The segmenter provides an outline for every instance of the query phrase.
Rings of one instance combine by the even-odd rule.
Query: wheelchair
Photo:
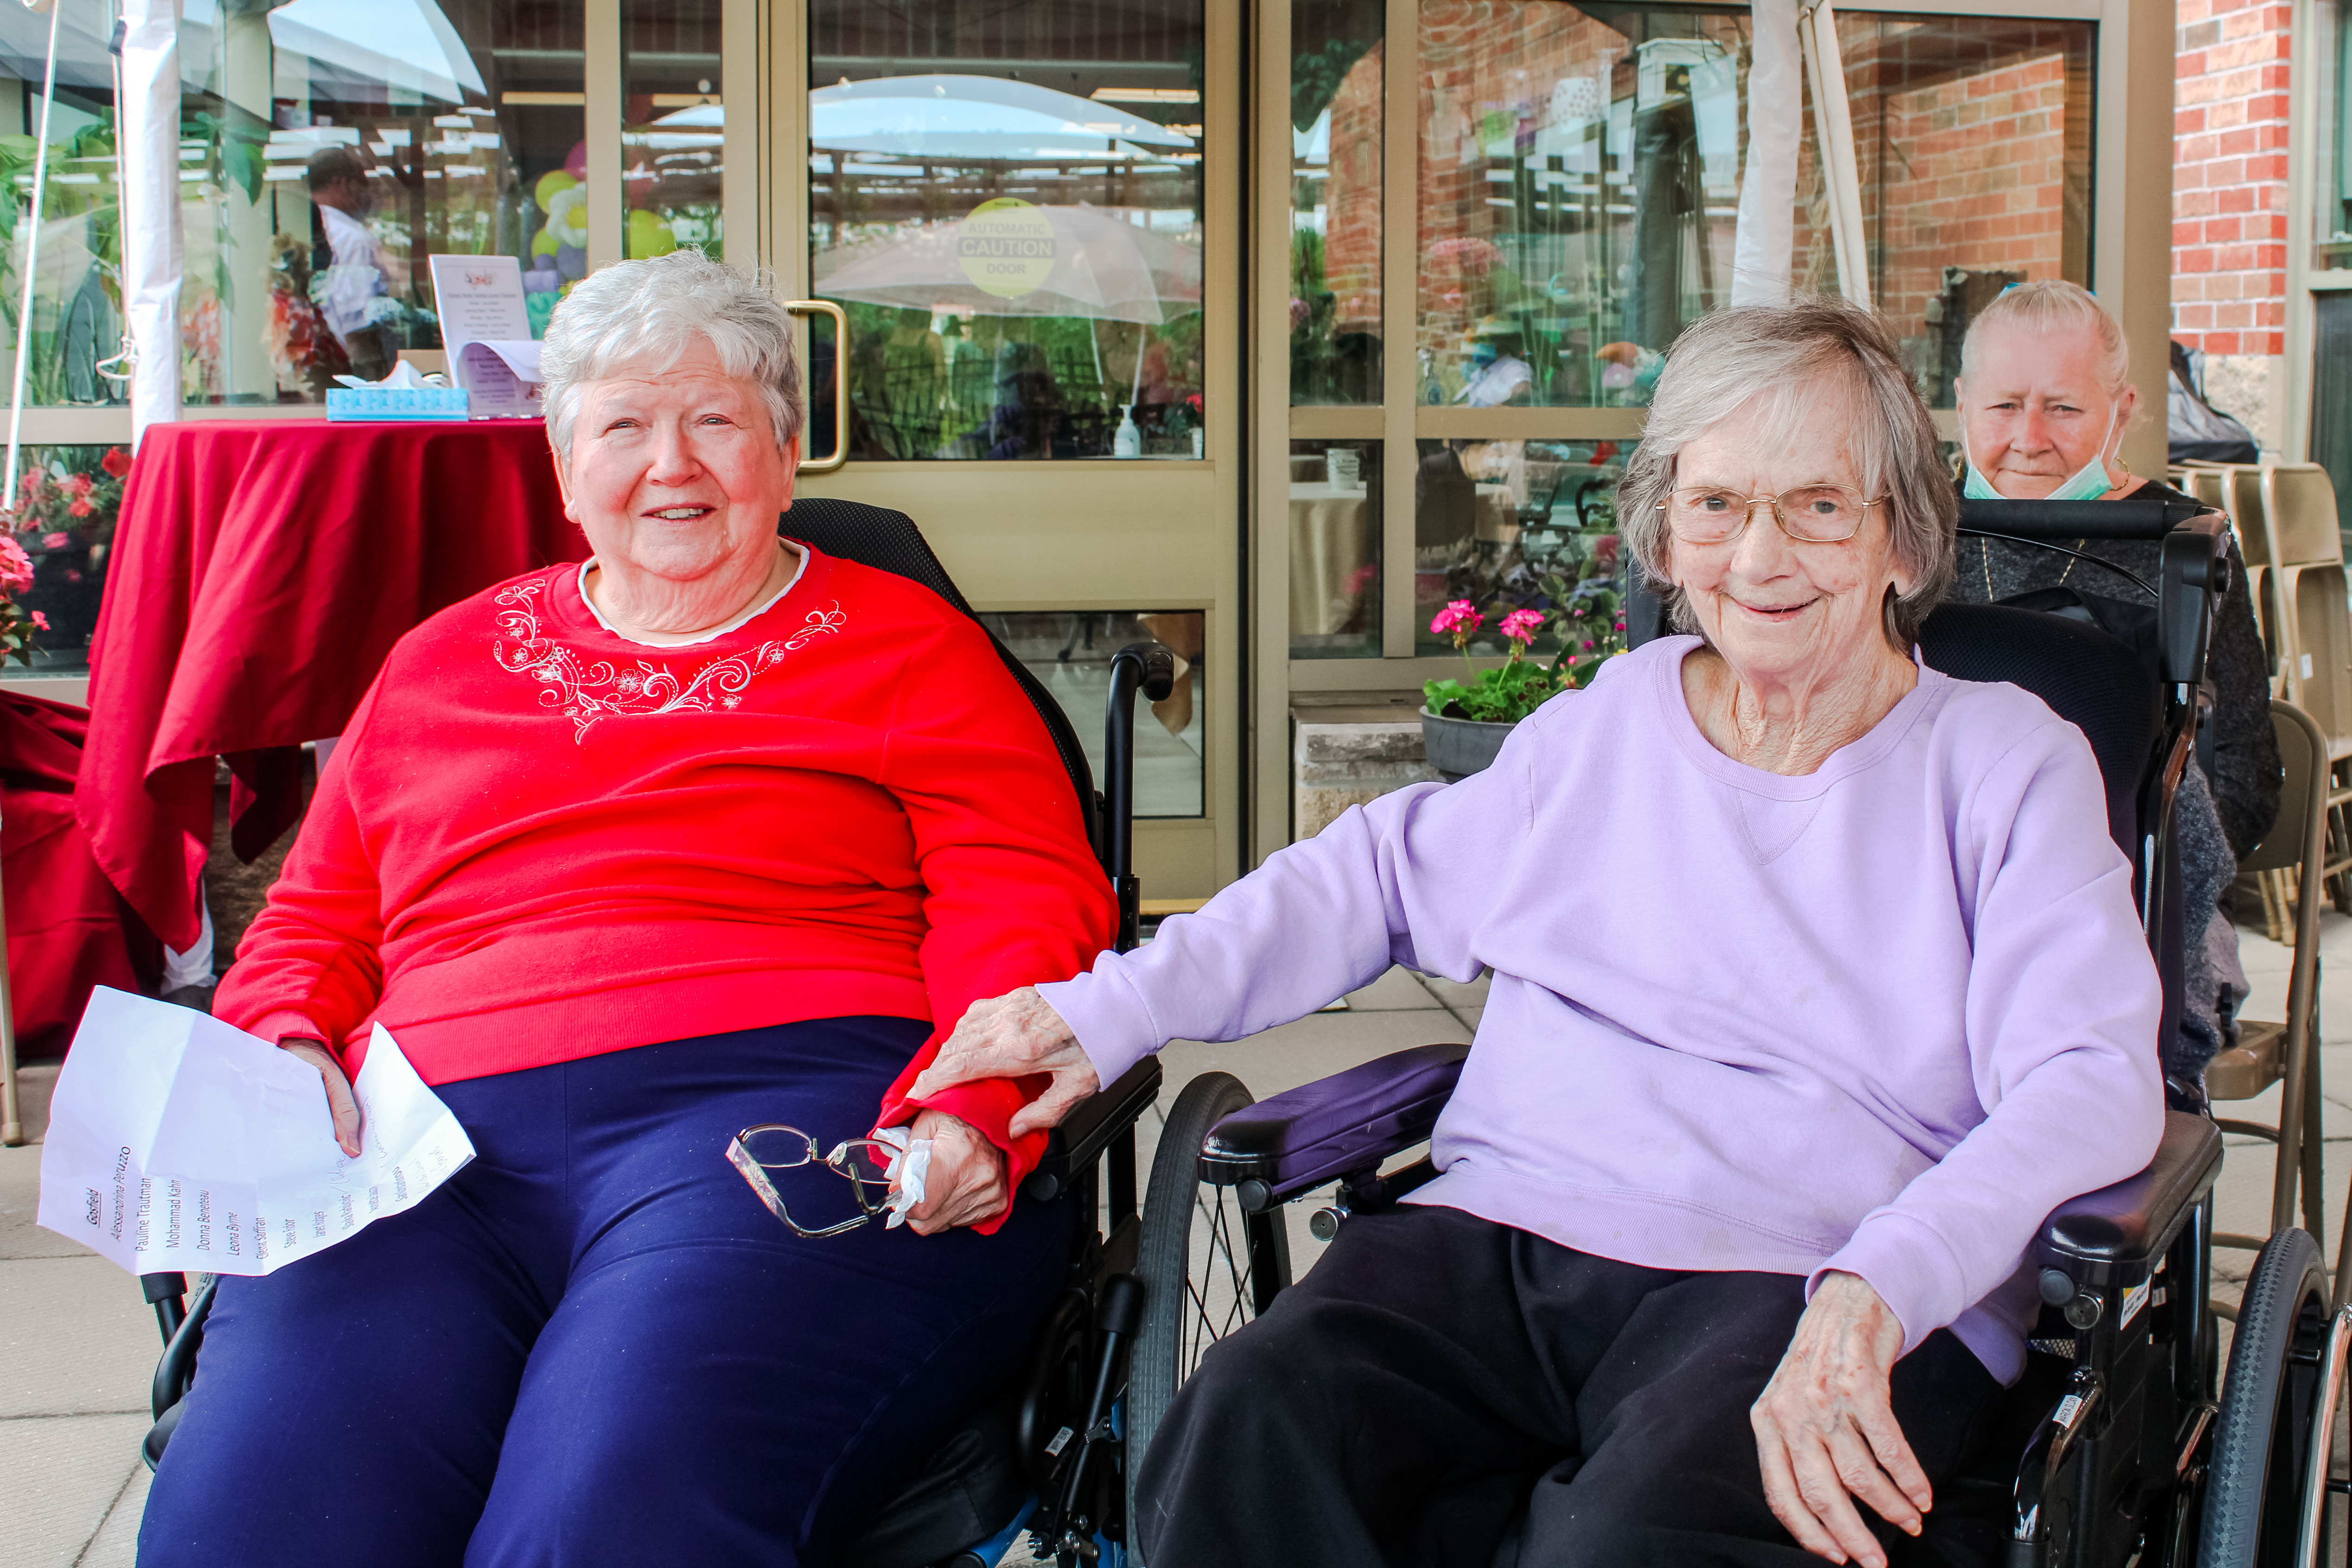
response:
[[[1156,1105],[1162,1075],[1149,1058],[1074,1111],[1053,1134],[1041,1165],[1024,1180],[1016,1202],[1067,1202],[1079,1218],[1063,1289],[1034,1335],[1023,1377],[961,1422],[945,1442],[914,1464],[874,1520],[845,1541],[814,1543],[809,1560],[835,1568],[992,1568],[1026,1528],[1039,1560],[1122,1568],[1132,1479],[1128,1453],[1140,1454],[1187,1365],[1172,1347],[1184,1336],[1174,1305],[1200,1297],[1190,1273],[1191,1196],[1154,1172],[1150,1205],[1139,1205],[1137,1124]],[[1131,643],[1114,655],[1109,674],[1105,792],[1097,793],[1087,757],[1068,718],[1044,685],[992,635],[999,655],[1036,709],[1067,772],[1097,858],[1118,897],[1119,951],[1138,943],[1139,883],[1132,865],[1134,699],[1165,700],[1175,678],[1175,656],[1158,642]],[[968,615],[973,613],[912,521],[899,512],[838,500],[801,497],[779,529],[823,552],[905,577],[930,589]],[[151,1391],[154,1422],[142,1446],[151,1469],[163,1458],[196,1376],[215,1282],[202,1279],[192,1297],[185,1275],[162,1272],[141,1279],[164,1341]],[[1196,1149],[1210,1127],[1195,1099],[1167,1129]],[[1185,1186],[1191,1186],[1190,1161],[1177,1161]]]
[[[2352,1489],[2337,1458],[2352,1313],[2323,1272],[2318,1244],[2301,1229],[2279,1230],[2259,1254],[2237,1313],[2226,1379],[2220,1377],[2218,1323],[2210,1298],[2216,1183],[2223,1144],[2199,1085],[2168,1082],[2166,1127],[2156,1157],[2140,1175],[2071,1201],[2048,1216],[2030,1250],[2044,1305],[1999,1434],[1956,1487],[2001,1521],[2003,1568],[2242,1568],[2333,1562],[2331,1497]],[[2134,868],[2135,893],[2165,987],[2165,1030],[2179,1026],[2183,922],[2172,826],[2173,795],[2211,701],[2203,682],[2209,628],[2229,571],[2226,522],[2162,501],[1967,502],[1961,531],[2061,550],[2089,537],[2161,539],[2162,578],[2153,631],[2136,647],[2078,618],[2032,608],[1948,604],[1928,618],[1920,639],[1926,662],[1959,679],[2011,681],[2039,695],[2090,739],[2107,789],[2111,831]],[[1195,1158],[1205,1250],[1221,1264],[1214,1310],[1189,1315],[1205,1341],[1262,1311],[1289,1279],[1278,1240],[1283,1207],[1326,1192],[1309,1227],[1328,1240],[1353,1215],[1385,1208],[1437,1174],[1428,1157],[1391,1163],[1428,1140],[1472,1047],[1447,1044],[1404,1050],[1257,1103],[1224,1074],[1195,1079],[1179,1098],[1166,1138],[1192,1116],[1213,1121]],[[1659,630],[1655,599],[1630,617],[1639,641]],[[1188,1372],[1205,1342],[1182,1351]]]

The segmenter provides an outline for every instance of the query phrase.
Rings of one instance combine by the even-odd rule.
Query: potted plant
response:
[[[1450,784],[1491,765],[1515,724],[1553,696],[1586,686],[1606,658],[1622,650],[1623,622],[1618,619],[1614,595],[1580,595],[1570,614],[1562,616],[1562,652],[1548,666],[1527,655],[1548,617],[1542,611],[1520,607],[1503,616],[1497,628],[1510,647],[1506,663],[1482,671],[1474,668],[1469,682],[1450,679],[1425,682],[1422,719],[1425,759]],[[1469,600],[1454,600],[1431,621],[1432,632],[1450,636],[1467,664],[1469,641],[1486,618]]]
[[[46,616],[39,611],[26,611],[16,601],[16,596],[31,586],[34,577],[34,563],[6,531],[0,531],[0,665],[11,655],[25,663],[31,664],[32,632],[47,629]]]

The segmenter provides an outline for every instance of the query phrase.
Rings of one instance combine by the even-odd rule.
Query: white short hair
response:
[[[682,248],[657,258],[620,262],[603,267],[575,286],[555,310],[542,343],[543,404],[551,444],[562,460],[568,461],[582,385],[630,369],[656,374],[677,363],[698,335],[710,345],[727,374],[758,384],[780,449],[799,434],[803,421],[803,401],[792,318],[778,300],[754,279],[691,248]]]
[[[2117,398],[2130,383],[2129,343],[2116,320],[2082,286],[2062,279],[2035,279],[2007,288],[1971,321],[1962,342],[1960,374],[1964,380],[1972,374],[1970,366],[1980,333],[1990,326],[2011,323],[2042,338],[2066,331],[2087,331],[2095,337],[2100,348],[2098,370],[2105,395]]]
[[[1671,537],[1660,507],[1675,483],[1681,447],[1735,416],[1759,428],[1769,445],[1780,445],[1826,397],[1842,402],[1847,413],[1846,448],[1871,499],[1882,498],[1895,561],[1913,580],[1910,593],[1890,597],[1884,618],[1890,643],[1908,650],[1921,624],[1944,595],[1953,576],[1958,501],[1957,488],[1940,460],[1933,420],[1903,365],[1895,335],[1874,311],[1831,296],[1717,310],[1686,328],[1672,346],[1654,391],[1642,436],[1620,483],[1618,513],[1623,541],[1681,631],[1699,630],[1681,591],[1671,584]]]

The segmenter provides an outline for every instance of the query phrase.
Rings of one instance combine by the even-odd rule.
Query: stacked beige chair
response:
[[[2284,1084],[2278,1126],[2217,1117],[2223,1131],[2262,1138],[2277,1145],[2271,1220],[2262,1235],[2216,1233],[2214,1245],[2259,1251],[2271,1234],[2292,1224],[2299,1184],[2305,1228],[2315,1237],[2324,1237],[2320,1053],[2318,1049],[2318,925],[2328,813],[2329,742],[2317,724],[2294,705],[2273,700],[2271,710],[2284,773],[2280,808],[2271,830],[2242,863],[2242,871],[2265,877],[2293,875],[2296,889],[2293,912],[2294,952],[2284,1022],[2239,1020],[2239,1045],[2217,1054],[2205,1071],[2206,1092],[2216,1102],[2252,1100],[2278,1082]],[[2216,1301],[2217,1312],[2235,1321],[2229,1303]]]
[[[2284,697],[2308,714],[2328,741],[2328,850],[2323,875],[2338,910],[2352,913],[2352,614],[2333,486],[2325,469],[2315,464],[2263,465],[2257,479],[2284,632],[2279,644],[2279,684]]]

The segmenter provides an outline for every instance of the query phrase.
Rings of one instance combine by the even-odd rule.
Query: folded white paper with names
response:
[[[450,1110],[422,1081],[386,1030],[378,1025],[353,1089],[362,1113],[362,1155],[348,1160],[335,1142],[320,1075],[302,1059],[203,1013],[102,987],[94,993],[55,1088],[42,1156],[37,1224],[84,1245],[135,1274],[179,1270],[261,1276],[349,1237],[373,1221],[412,1207],[474,1158],[474,1146]]]

